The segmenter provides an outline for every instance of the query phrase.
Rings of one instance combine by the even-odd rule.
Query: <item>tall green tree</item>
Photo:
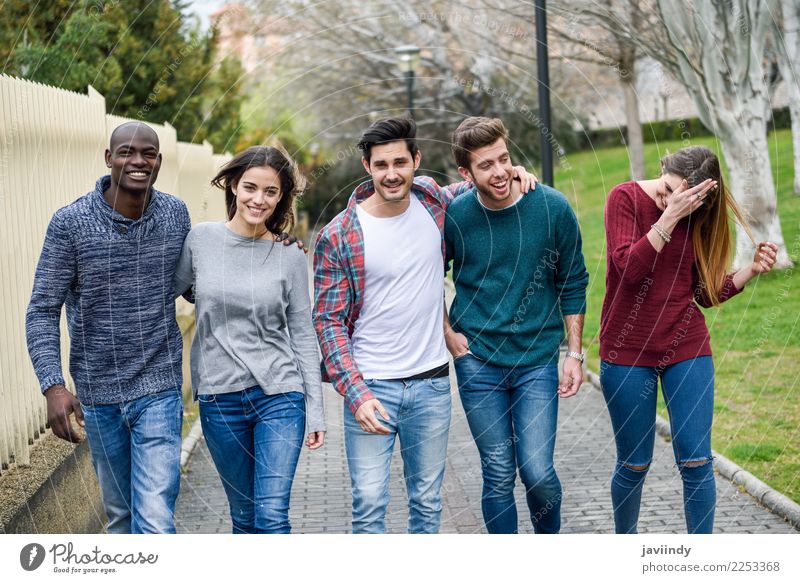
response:
[[[9,27],[21,27],[22,31],[16,35],[24,40],[12,44],[7,59],[6,72],[82,93],[90,84],[105,96],[108,113],[156,123],[170,122],[176,128],[179,140],[200,141],[207,139],[218,149],[224,148],[228,140],[236,140],[241,100],[238,64],[228,59],[215,67],[213,32],[201,32],[188,16],[186,3],[166,0],[84,0],[65,2],[58,0],[58,9],[34,10],[25,17],[15,4],[10,14],[3,11],[1,38],[10,38],[13,34]]]
[[[33,43],[48,44],[55,31],[61,27],[76,7],[75,0],[51,0],[47,2],[39,2],[33,9],[30,0],[0,0],[0,72],[10,75],[21,76],[21,72],[16,68],[11,56],[15,48]]]

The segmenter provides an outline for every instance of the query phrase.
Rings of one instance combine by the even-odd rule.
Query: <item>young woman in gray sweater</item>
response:
[[[288,512],[291,488],[303,440],[311,450],[323,445],[325,431],[318,351],[311,319],[307,263],[302,249],[275,242],[278,235],[292,226],[292,203],[302,181],[292,161],[276,147],[255,146],[240,153],[221,169],[211,184],[225,190],[228,221],[200,223],[186,237],[175,278],[175,290],[178,295],[192,288],[196,302],[196,330],[191,352],[192,391],[200,402],[200,416],[205,438],[229,500],[234,533],[290,533]]]

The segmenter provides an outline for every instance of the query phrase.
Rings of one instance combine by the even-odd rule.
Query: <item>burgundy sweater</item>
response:
[[[606,292],[601,314],[600,355],[603,360],[614,364],[662,367],[699,356],[711,355],[710,340],[704,317],[698,306],[709,307],[709,302],[700,284],[696,268],[689,217],[680,221],[671,234],[672,240],[658,253],[648,239],[647,234],[662,213],[654,201],[634,180],[618,185],[610,192],[605,209],[605,222],[607,242],[607,261]],[[733,283],[732,275],[728,275],[719,296],[722,302],[740,292]]]

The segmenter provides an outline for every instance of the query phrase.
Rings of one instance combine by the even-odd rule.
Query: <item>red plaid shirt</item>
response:
[[[347,405],[353,413],[366,401],[375,398],[368,388],[353,358],[351,337],[363,303],[365,275],[363,235],[356,211],[356,205],[374,193],[374,181],[368,180],[358,186],[350,197],[347,208],[337,215],[317,236],[314,254],[314,285],[315,295],[313,319],[322,351],[323,371],[336,390],[344,396]],[[442,234],[442,253],[445,258],[444,228],[445,210],[454,197],[471,189],[472,183],[460,182],[441,189],[431,177],[415,177],[411,193],[416,196],[431,215]]]

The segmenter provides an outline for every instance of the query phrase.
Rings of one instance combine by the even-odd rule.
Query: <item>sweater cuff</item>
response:
[[[50,388],[56,385],[66,385],[62,374],[51,374],[38,380],[40,380],[40,390],[43,395],[49,388]]]
[[[585,296],[581,298],[569,299],[560,298],[560,308],[562,316],[581,315],[586,313],[586,302]]]
[[[741,288],[737,288],[733,280],[733,274],[728,274],[724,283],[721,291],[719,295],[720,301],[723,302],[735,296],[744,291],[746,285]]]
[[[327,432],[326,427],[324,421],[318,421],[310,420],[307,427],[307,433],[322,432]]]

